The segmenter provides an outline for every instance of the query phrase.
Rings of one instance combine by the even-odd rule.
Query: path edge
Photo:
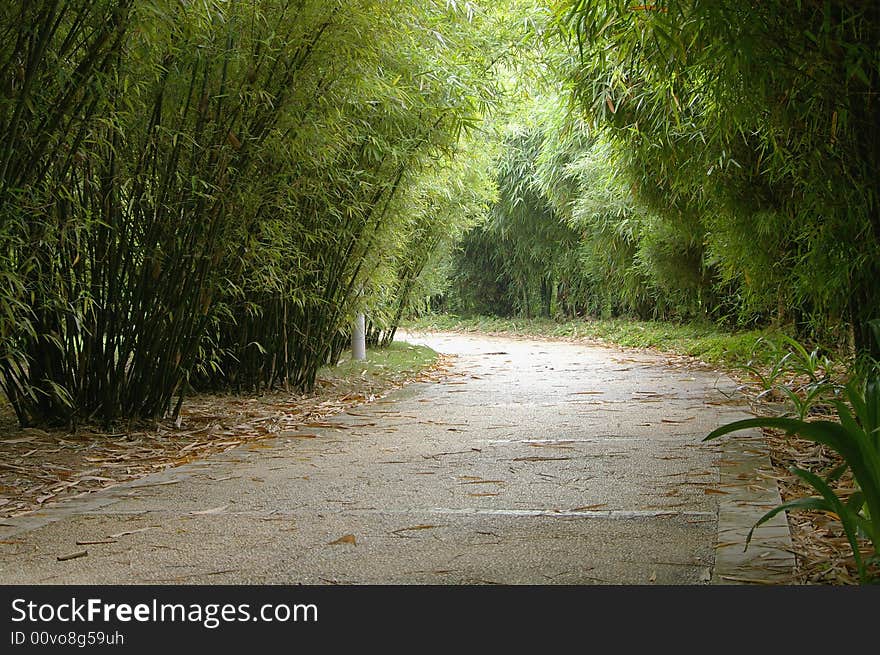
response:
[[[786,512],[782,512],[756,529],[747,550],[744,550],[749,531],[766,512],[782,502],[778,487],[771,475],[772,471],[767,444],[759,430],[753,429],[725,438],[719,465],[720,488],[725,491],[719,505],[718,532],[711,583],[717,585],[744,584],[764,584],[783,585],[794,584],[796,563]]]

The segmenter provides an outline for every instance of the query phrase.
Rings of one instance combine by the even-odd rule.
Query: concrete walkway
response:
[[[4,522],[0,529],[0,579],[5,583],[239,583],[596,584],[697,584],[710,582],[787,581],[792,562],[784,517],[759,532],[754,546],[742,557],[744,536],[757,516],[779,499],[774,487],[754,472],[766,462],[759,440],[701,444],[701,438],[720,423],[747,416],[731,381],[713,373],[668,368],[658,356],[571,343],[449,335],[409,335],[409,339],[458,355],[452,377],[444,383],[419,383],[319,426],[306,428]],[[84,552],[88,555],[62,561],[56,558]]]

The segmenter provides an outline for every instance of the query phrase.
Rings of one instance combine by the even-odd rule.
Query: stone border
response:
[[[711,584],[772,584],[777,585],[794,584],[795,557],[793,553],[791,536],[785,512],[779,514],[756,529],[748,548],[744,551],[747,535],[757,520],[765,513],[782,502],[778,488],[774,481],[758,474],[761,469],[769,472],[771,468],[768,448],[759,430],[754,429],[724,439],[719,465],[720,489],[726,492],[719,503],[718,532],[715,562],[711,580]]]

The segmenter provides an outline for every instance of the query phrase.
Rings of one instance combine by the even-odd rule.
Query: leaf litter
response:
[[[786,514],[792,541],[791,551],[795,558],[794,584],[857,585],[859,579],[851,549],[840,522],[827,514],[820,512],[800,511]],[[843,463],[839,455],[824,446],[776,431],[763,430],[763,439],[769,451],[772,471],[755,471],[755,477],[771,481],[777,486],[783,502],[815,495],[815,491],[790,471],[790,467],[807,469],[823,477]],[[766,417],[766,405],[774,399],[758,398],[763,390],[754,379],[747,378],[739,371],[729,371],[730,375],[740,384],[740,390],[752,405],[751,415]],[[852,474],[848,472],[836,481],[835,492],[845,501],[855,490]],[[729,581],[765,584],[778,584],[778,582],[736,578],[728,575]],[[741,397],[706,403],[712,405],[735,405],[741,403]],[[747,453],[763,455],[763,450],[745,449]],[[867,540],[861,540],[861,545],[866,553]]]
[[[858,585],[858,574],[849,544],[840,522],[834,517],[823,512],[804,512],[787,513],[796,563],[795,575],[800,584]],[[771,461],[775,471],[769,476],[775,480],[784,501],[815,495],[815,491],[787,469],[792,466],[808,469],[823,477],[843,463],[838,455],[824,446],[795,437],[765,431],[765,439],[770,449]],[[837,481],[835,491],[845,501],[856,489],[851,473],[847,472]],[[867,551],[867,540],[862,540],[863,553]]]
[[[0,519],[24,515],[63,499],[83,495],[258,441],[278,437],[313,440],[317,436],[305,427],[340,429],[346,427],[332,422],[330,418],[353,407],[376,401],[410,382],[442,380],[451,375],[452,356],[440,355],[435,363],[419,373],[380,373],[373,379],[347,379],[334,377],[332,371],[320,377],[313,395],[279,391],[256,396],[238,396],[218,394],[197,395],[186,399],[177,422],[167,419],[148,424],[134,425],[124,432],[107,430],[96,426],[83,426],[75,431],[19,428],[9,405],[0,403]]]

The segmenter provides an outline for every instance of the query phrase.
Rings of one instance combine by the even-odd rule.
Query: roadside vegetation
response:
[[[263,448],[266,439],[308,440],[331,416],[383,398],[391,392],[412,382],[443,379],[449,361],[426,347],[398,342],[387,348],[372,352],[367,361],[343,361],[338,365],[320,368],[312,392],[294,392],[281,389],[259,394],[204,393],[188,396],[176,421],[162,421],[154,426],[132,426],[123,431],[106,432],[98,426],[81,426],[74,430],[18,428],[11,406],[0,404],[0,519],[32,512],[54,502],[106,488],[234,448]]]
[[[706,363],[733,368],[747,365],[768,366],[774,362],[776,351],[769,343],[781,348],[783,336],[771,329],[732,332],[711,324],[659,322],[623,318],[609,319],[574,319],[556,320],[544,318],[509,318],[438,314],[424,316],[404,322],[404,328],[416,331],[441,331],[468,332],[568,339],[596,340],[625,347],[654,349],[696,358]]]
[[[4,70],[0,116],[0,384],[22,425],[59,426],[175,417],[191,390],[251,392],[281,387],[309,391],[321,367],[336,361],[346,344],[353,314],[366,308],[376,318],[397,313],[429,256],[476,218],[491,195],[484,148],[473,145],[477,123],[500,101],[495,69],[514,53],[502,13],[453,3],[361,0],[286,0],[182,2],[175,0],[21,1],[11,2],[0,18],[0,69]]]

